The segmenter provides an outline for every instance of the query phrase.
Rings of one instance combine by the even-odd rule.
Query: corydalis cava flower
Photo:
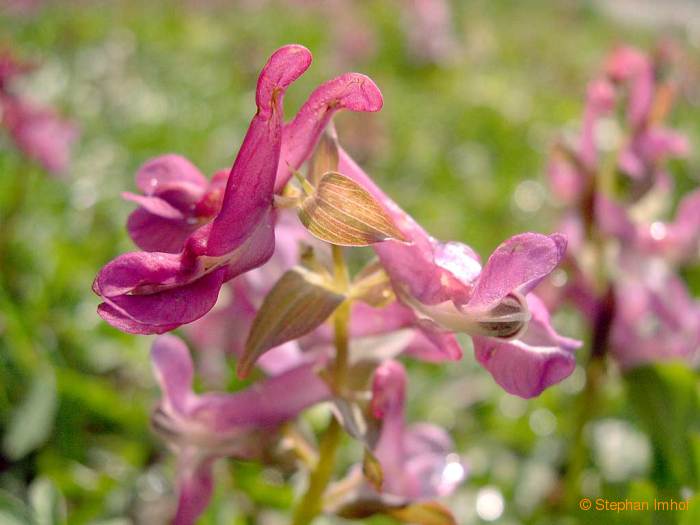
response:
[[[191,525],[207,506],[213,489],[212,465],[218,458],[229,457],[249,459],[261,456],[263,449],[274,437],[270,432],[282,423],[294,418],[304,409],[330,397],[330,390],[309,365],[301,365],[237,393],[209,393],[198,395],[192,391],[194,372],[193,364],[187,348],[181,340],[173,336],[164,335],[155,340],[152,350],[152,359],[156,378],[164,396],[152,415],[153,425],[178,455],[178,504],[174,525]]]
[[[288,178],[291,170],[302,164],[314,145],[313,135],[318,136],[335,111],[345,108],[356,111],[375,111],[381,108],[382,100],[377,87],[366,76],[349,73],[328,82],[314,91],[292,122],[283,128],[282,101],[286,88],[307,69],[311,61],[310,52],[301,46],[286,46],[277,51],[262,70],[258,82],[256,101],[258,109],[231,170],[219,209],[211,219],[186,237],[180,253],[152,252],[136,252],[122,255],[105,266],[96,277],[93,289],[104,301],[99,308],[100,315],[116,328],[133,333],[162,333],[198,319],[213,307],[223,283],[265,262],[274,251],[274,228],[276,212],[272,205],[276,179]],[[170,220],[180,239],[189,225],[188,216],[160,196],[160,201],[141,202],[149,220]],[[181,184],[194,173],[188,167],[188,172],[167,172],[166,177]],[[158,248],[175,249],[172,235],[161,245],[156,241]],[[160,163],[164,171],[173,170],[173,163]],[[154,205],[149,211],[143,204]],[[172,217],[162,217],[170,212]]]
[[[562,380],[572,373],[575,366],[574,349],[580,346],[579,342],[558,336],[550,324],[546,311],[535,297],[527,298],[540,281],[552,272],[563,258],[566,248],[566,238],[558,233],[550,236],[532,233],[518,235],[501,244],[482,268],[477,255],[469,246],[456,242],[441,243],[433,238],[405,212],[378,188],[345,151],[340,151],[340,170],[364,186],[382,202],[410,243],[405,245],[392,240],[373,246],[390,278],[398,298],[417,313],[416,322],[428,322],[442,330],[468,333],[474,336],[475,351],[479,360],[506,391],[524,397],[536,396],[545,388]],[[531,316],[529,304],[536,304],[535,328],[527,329]],[[520,367],[511,367],[512,359],[518,361]],[[504,355],[512,355],[511,359],[500,359]]]
[[[675,86],[660,73],[668,64],[653,60],[640,51],[629,47],[620,47],[608,57],[602,75],[589,85],[581,132],[577,146],[558,145],[550,164],[550,178],[554,193],[565,206],[563,223],[572,243],[567,265],[571,271],[568,282],[553,295],[571,300],[582,311],[599,335],[597,353],[609,352],[624,369],[659,360],[679,359],[694,362],[700,344],[700,309],[677,274],[677,267],[697,261],[700,248],[700,191],[696,190],[681,199],[674,219],[665,221],[662,212],[669,204],[673,182],[664,164],[668,158],[686,155],[690,149],[686,137],[663,125],[663,119],[670,109]],[[606,159],[605,144],[600,141],[596,131],[604,119],[611,119],[617,103],[622,103],[624,119],[619,125],[623,130],[611,163]],[[615,185],[616,176],[627,180],[625,185]]]

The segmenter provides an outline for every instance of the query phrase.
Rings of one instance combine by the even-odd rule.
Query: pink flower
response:
[[[162,333],[198,319],[213,307],[223,283],[265,262],[274,252],[274,227],[276,216],[273,201],[276,177],[285,178],[306,160],[323,128],[319,123],[327,122],[338,109],[347,108],[358,111],[375,111],[381,107],[381,95],[372,81],[362,75],[347,74],[330,81],[318,88],[283,132],[282,98],[287,87],[307,69],[311,60],[310,52],[301,46],[286,46],[274,53],[260,74],[256,98],[258,108],[230,173],[219,210],[211,220],[192,232],[186,239],[181,253],[137,252],[122,255],[105,266],[96,278],[92,289],[105,300],[97,311],[107,322],[124,331],[134,333]],[[148,227],[165,216],[177,217],[176,232],[170,232],[168,242],[171,249],[182,240],[184,223],[193,216],[187,216],[162,195],[146,194],[146,200],[139,199],[141,206],[150,206],[148,221],[152,221],[140,230],[147,233],[140,241],[152,244],[153,234]],[[190,203],[201,194],[203,182],[189,164],[170,158],[164,179],[176,184],[176,198]],[[163,167],[163,158],[155,166]]]
[[[210,182],[185,158],[172,154],[155,158],[144,164],[136,173],[136,183],[143,195],[124,192],[123,197],[140,205],[129,217],[127,227],[130,235],[138,247],[146,251],[157,251],[171,253],[179,253],[183,248],[186,240],[201,226],[211,221],[220,210],[229,174],[224,171],[217,172]]]
[[[20,150],[30,158],[38,162],[50,173],[57,174],[64,172],[69,164],[71,147],[78,137],[78,129],[76,125],[60,117],[50,109],[38,108],[14,96],[0,94],[0,103],[3,113],[3,123]]]
[[[508,363],[502,360],[488,361],[487,369],[508,392],[527,397],[539,394],[543,388],[561,381],[573,371],[573,350],[578,346],[577,342],[558,336],[552,328],[538,301],[524,298],[540,281],[552,272],[563,258],[566,248],[566,240],[560,233],[549,236],[532,233],[518,235],[501,244],[482,268],[477,255],[468,246],[455,242],[441,243],[433,238],[374,184],[344,150],[340,151],[340,171],[362,185],[383,204],[405,236],[411,240],[410,244],[388,241],[373,246],[389,276],[399,299],[414,310],[423,321],[448,332],[465,332],[471,335],[492,336],[478,339],[480,347],[496,348],[505,340],[516,339],[517,343],[508,347],[520,364],[519,372],[531,388],[524,388],[516,379],[508,380]],[[527,338],[531,304],[536,304],[534,335]],[[481,364],[487,363],[482,350]],[[556,367],[557,373],[549,372]]]
[[[422,423],[406,427],[405,418],[406,388],[406,371],[397,361],[386,361],[377,368],[373,377],[371,409],[373,416],[381,422],[381,429],[373,450],[382,467],[384,478],[382,493],[399,498],[404,501],[419,501],[449,496],[463,480],[465,476],[465,469],[461,462],[454,458],[452,441],[444,430],[434,425]]]
[[[192,525],[208,504],[213,488],[212,464],[218,459],[224,457],[245,458],[258,457],[272,437],[272,432],[280,424],[295,417],[305,408],[330,398],[331,394],[326,384],[316,374],[310,364],[301,366],[235,393],[217,393],[195,394],[192,389],[194,372],[191,358],[185,344],[175,336],[165,335],[157,338],[153,344],[152,359],[155,375],[164,396],[152,415],[153,426],[165,439],[178,456],[178,507],[173,524],[178,525]]]
[[[630,256],[623,266],[624,270],[615,286],[615,309],[610,338],[610,351],[622,368],[627,369],[644,364],[658,361],[679,360],[692,365],[697,362],[700,345],[700,303],[692,298],[682,280],[676,276],[661,261],[641,261]]]

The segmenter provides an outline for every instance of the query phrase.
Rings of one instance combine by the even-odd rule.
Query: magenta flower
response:
[[[225,457],[250,458],[259,456],[272,437],[272,431],[280,424],[293,418],[307,407],[330,398],[329,388],[316,374],[310,365],[301,366],[234,394],[220,393],[195,394],[192,390],[194,372],[191,358],[185,344],[175,336],[165,335],[154,340],[152,358],[156,378],[164,395],[153,414],[153,425],[178,456],[178,507],[173,523],[177,525],[192,525],[208,504],[213,488],[212,464],[218,459]]]
[[[34,68],[31,64],[20,62],[10,52],[0,52],[0,115],[2,123],[19,149],[28,157],[39,163],[47,171],[53,174],[64,173],[69,164],[71,146],[77,139],[79,133],[76,125],[60,117],[51,109],[38,107],[11,91],[10,86],[14,78],[28,73]]]
[[[201,226],[211,221],[220,209],[229,174],[224,171],[217,172],[210,182],[186,159],[177,155],[165,155],[150,160],[139,169],[136,175],[136,185],[144,194],[122,193],[125,199],[135,202],[139,206],[129,217],[127,224],[128,231],[135,244],[144,251],[155,251],[171,253],[181,252],[187,239]]]
[[[223,283],[265,262],[273,253],[276,212],[272,205],[276,177],[288,178],[290,172],[306,160],[323,128],[319,123],[327,122],[336,110],[346,108],[356,111],[377,111],[381,106],[381,95],[372,81],[362,75],[347,74],[330,81],[318,88],[283,133],[282,126],[282,99],[286,88],[308,68],[312,56],[303,46],[285,46],[272,56],[260,74],[256,99],[258,110],[250,126],[230,174],[219,211],[214,217],[187,237],[181,253],[137,252],[122,255],[105,266],[96,278],[92,289],[105,300],[97,311],[107,322],[124,331],[134,333],[162,333],[198,319],[213,307]],[[180,199],[191,203],[198,191],[184,190],[182,184],[199,179],[189,167],[185,169],[181,161],[165,178],[176,177]],[[161,195],[147,194],[148,201],[140,201],[140,205],[149,204],[161,220],[164,213],[175,217],[176,206]],[[179,222],[178,243],[183,233]],[[193,218],[179,210],[185,220]]]
[[[404,501],[419,501],[448,496],[465,478],[465,468],[453,452],[452,441],[443,429],[423,422],[406,428],[405,417],[406,389],[406,372],[402,365],[395,361],[386,361],[377,368],[373,378],[371,409],[373,416],[381,422],[381,431],[372,451],[382,465],[383,477],[382,493],[399,498]]]

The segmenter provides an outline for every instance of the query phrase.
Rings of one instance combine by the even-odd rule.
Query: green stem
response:
[[[321,441],[319,448],[319,459],[309,478],[309,485],[294,513],[292,525],[308,525],[323,511],[323,497],[335,469],[335,463],[337,452],[342,436],[342,427],[333,415]],[[348,351],[349,347],[348,328],[350,312],[349,301],[344,301],[334,314],[334,339],[336,351],[335,365],[333,371],[333,387],[336,392],[341,392],[344,385],[348,367]],[[340,290],[347,291],[349,280],[347,267],[343,255],[342,248],[332,245],[334,269],[336,284]]]

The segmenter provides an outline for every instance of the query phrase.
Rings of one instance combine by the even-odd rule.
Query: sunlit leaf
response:
[[[238,377],[246,377],[259,357],[268,350],[279,345],[307,334],[323,323],[343,301],[345,297],[327,287],[317,275],[302,268],[295,268],[285,273],[274,286],[265,299],[253,322],[245,347],[244,352],[238,364]]]
[[[299,214],[300,220],[312,234],[322,240],[333,244],[345,246],[365,246],[391,239],[407,242],[390,217],[372,195],[354,181],[338,173],[330,172],[322,177],[314,192],[303,199]]]
[[[56,382],[53,370],[47,367],[39,370],[34,377],[26,396],[13,412],[7,429],[3,439],[3,449],[9,457],[16,460],[21,458],[44,443],[52,430],[57,405]]]
[[[339,158],[339,149],[337,137],[334,127],[330,124],[326,129],[322,135],[312,157],[309,162],[308,178],[312,185],[317,186],[324,174],[330,172],[335,172],[338,170]]]

